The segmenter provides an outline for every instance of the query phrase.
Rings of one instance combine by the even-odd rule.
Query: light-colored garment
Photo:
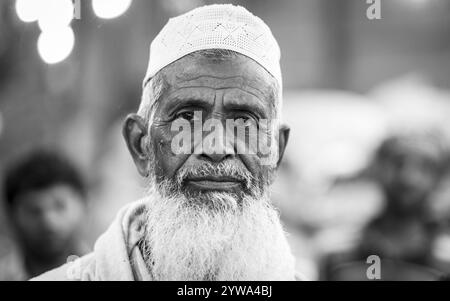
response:
[[[88,255],[66,264],[61,267],[46,273],[31,280],[36,281],[136,281],[152,280],[144,261],[143,257],[138,246],[144,235],[144,227],[145,207],[144,200],[129,204],[120,211],[111,225],[108,229],[97,241],[94,247],[94,251]]]

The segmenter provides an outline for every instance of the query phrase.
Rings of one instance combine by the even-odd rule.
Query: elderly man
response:
[[[289,130],[279,124],[282,85],[279,46],[266,24],[244,8],[231,5],[212,5],[201,7],[170,20],[151,44],[149,68],[144,83],[142,102],[138,113],[127,116],[122,133],[140,174],[148,180],[148,193],[143,200],[129,205],[119,213],[116,220],[97,242],[93,253],[41,276],[39,280],[295,280],[294,261],[277,213],[270,203],[268,188],[273,179],[287,143]],[[244,132],[227,127],[226,135],[216,135],[211,139],[212,130],[230,122],[243,126]],[[269,142],[269,152],[262,150],[260,141]]]

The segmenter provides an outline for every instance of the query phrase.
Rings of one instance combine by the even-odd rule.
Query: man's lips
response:
[[[222,190],[226,191],[231,190],[235,190],[239,188],[244,184],[242,180],[233,177],[219,176],[206,176],[204,177],[189,177],[185,179],[185,184],[195,189],[202,190]]]

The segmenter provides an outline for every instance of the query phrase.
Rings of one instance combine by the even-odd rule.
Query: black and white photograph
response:
[[[169,282],[167,297],[193,296],[203,300],[213,297],[256,296],[266,300],[282,293],[277,283],[356,281],[361,282],[450,281],[450,0],[247,0],[225,1],[203,0],[0,0],[0,282],[133,281]]]

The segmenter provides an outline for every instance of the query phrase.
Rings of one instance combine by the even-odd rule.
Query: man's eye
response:
[[[242,123],[246,125],[249,125],[257,122],[256,118],[250,115],[238,115],[240,116],[235,116],[234,119],[237,122]]]
[[[181,112],[175,115],[176,119],[184,119],[188,121],[192,121],[195,120],[195,113],[191,111],[183,111],[185,112]]]

